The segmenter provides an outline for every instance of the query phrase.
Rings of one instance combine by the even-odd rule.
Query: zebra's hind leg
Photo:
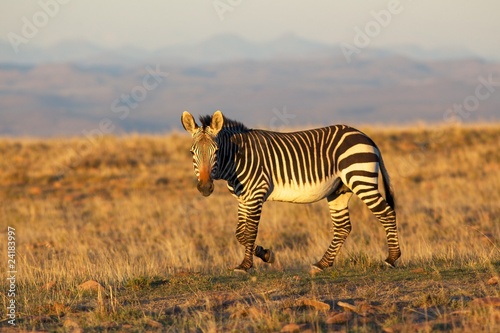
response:
[[[385,262],[391,267],[395,267],[395,263],[397,259],[401,256],[400,246],[399,245],[397,229],[396,220],[396,214],[393,208],[386,203],[386,208],[382,212],[378,213],[373,212],[383,226],[385,230],[387,239],[388,251],[388,256]]]
[[[334,260],[337,254],[351,230],[351,225],[349,216],[348,205],[349,201],[352,196],[352,191],[344,185],[327,197],[331,217],[333,226],[333,237],[332,242],[320,261],[314,264],[312,273],[323,270],[333,265]]]
[[[388,249],[388,256],[385,262],[391,267],[395,267],[395,262],[401,255],[398,237],[396,221],[396,215],[395,211],[382,196],[376,187],[369,191],[366,190],[362,191],[356,191],[356,193],[360,198],[368,207],[377,218],[384,228],[386,233]]]

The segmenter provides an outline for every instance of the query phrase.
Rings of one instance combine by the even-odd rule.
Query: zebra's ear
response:
[[[211,122],[210,127],[215,135],[222,129],[224,122],[224,118],[222,112],[219,110],[218,110],[213,114]]]
[[[198,127],[193,117],[188,111],[184,111],[181,117],[181,121],[184,128],[184,129],[192,135],[193,135]]]

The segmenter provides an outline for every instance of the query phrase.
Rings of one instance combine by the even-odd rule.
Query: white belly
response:
[[[311,203],[322,199],[329,195],[335,189],[334,185],[338,179],[337,177],[330,177],[322,182],[315,184],[292,184],[294,185],[286,184],[284,185],[280,184],[276,184],[267,198],[270,201],[279,201],[299,203]]]

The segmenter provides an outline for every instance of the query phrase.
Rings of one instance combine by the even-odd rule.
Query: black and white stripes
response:
[[[236,269],[245,271],[252,267],[254,254],[266,262],[272,262],[274,256],[271,251],[255,244],[263,202],[270,200],[303,203],[313,202],[326,198],[329,204],[334,233],[332,242],[321,260],[312,266],[320,271],[332,265],[335,257],[351,229],[348,208],[348,204],[353,192],[361,199],[381,222],[386,231],[389,253],[386,262],[392,267],[400,255],[393,199],[388,176],[380,153],[374,142],[364,134],[351,127],[340,125],[290,133],[281,133],[262,130],[249,129],[240,123],[225,118],[219,110],[212,117],[208,116],[201,117],[201,126],[197,125],[189,112],[183,112],[182,123],[186,130],[192,134],[193,140],[192,148],[194,169],[198,178],[198,188],[202,194],[209,195],[213,189],[213,179],[223,179],[227,181],[228,188],[239,200],[237,239],[245,248],[245,256],[243,261]],[[386,198],[382,196],[378,188],[378,177],[381,172]]]

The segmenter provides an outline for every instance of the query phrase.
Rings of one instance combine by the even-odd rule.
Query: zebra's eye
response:
[[[191,149],[190,152],[193,156],[195,154],[194,150]]]

